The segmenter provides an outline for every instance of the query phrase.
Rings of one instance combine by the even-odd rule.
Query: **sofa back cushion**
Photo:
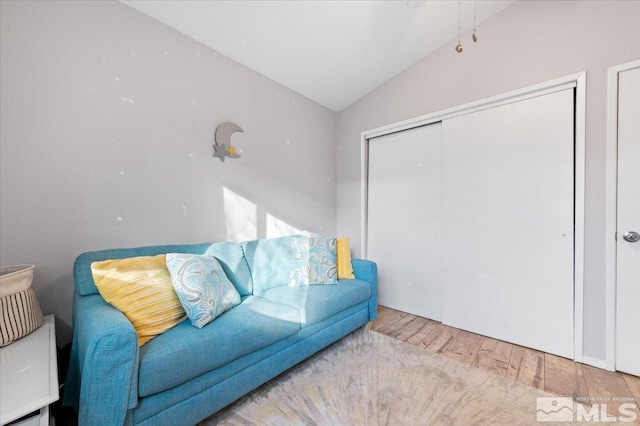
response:
[[[253,287],[250,272],[240,244],[231,242],[213,243],[209,243],[178,245],[160,245],[134,248],[114,249],[103,250],[83,253],[76,258],[74,265],[74,280],[75,290],[79,295],[84,296],[95,294],[99,294],[93,279],[91,268],[92,262],[143,256],[154,256],[169,253],[187,253],[212,255],[217,258],[227,276],[242,296],[251,295]]]
[[[247,262],[252,274],[254,288],[253,294],[258,295],[272,288],[282,286],[294,287],[315,284],[337,284],[335,239],[324,239],[315,235],[298,234],[284,237],[242,242]]]
[[[284,237],[241,242],[252,277],[254,294],[259,294],[260,292],[276,286],[288,285],[290,273],[293,263],[292,252],[293,236]]]
[[[253,289],[252,276],[241,244],[233,242],[223,242],[209,245],[202,254],[212,256],[216,258],[224,271],[227,277],[232,283],[241,296],[247,296],[253,294]]]

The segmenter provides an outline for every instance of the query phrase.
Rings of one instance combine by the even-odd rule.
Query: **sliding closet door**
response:
[[[573,359],[573,294],[574,194],[574,90],[569,89],[500,106],[443,121],[443,323],[456,327]]]
[[[437,123],[372,139],[369,142],[368,197],[368,233],[367,256],[378,263],[379,303],[384,306],[437,320],[441,317],[441,126]]]

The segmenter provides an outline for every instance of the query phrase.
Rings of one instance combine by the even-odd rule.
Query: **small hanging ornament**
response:
[[[474,26],[473,30],[472,39],[474,43],[477,42],[478,39],[476,35],[476,1],[474,0]]]
[[[460,41],[460,0],[458,3],[458,43],[455,48],[456,52],[461,53],[463,52],[463,48]]]

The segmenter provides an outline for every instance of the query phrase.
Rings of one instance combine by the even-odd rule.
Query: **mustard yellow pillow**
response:
[[[337,267],[338,279],[355,279],[351,261],[351,256],[349,244],[349,238],[345,237],[343,238],[338,238],[336,243],[337,247]]]
[[[109,303],[124,313],[137,331],[139,346],[143,345],[155,337],[176,325],[185,319],[186,315],[172,285],[171,277],[167,267],[165,255],[159,255],[110,260],[92,263],[91,268],[94,281],[102,297]]]

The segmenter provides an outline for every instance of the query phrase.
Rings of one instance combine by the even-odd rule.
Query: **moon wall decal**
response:
[[[232,146],[230,140],[234,132],[243,132],[243,129],[231,122],[224,122],[217,127],[215,133],[215,144],[213,145],[214,151],[213,157],[218,157],[223,163],[226,157],[233,158],[240,158],[241,156],[236,152],[236,148]]]

